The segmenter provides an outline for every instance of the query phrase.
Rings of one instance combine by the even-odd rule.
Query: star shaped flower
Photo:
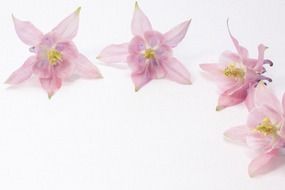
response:
[[[136,3],[131,27],[133,36],[130,42],[121,44],[111,45],[102,50],[98,58],[105,63],[116,67],[120,63],[127,63],[132,71],[131,77],[135,86],[136,92],[153,79],[159,79],[164,78],[183,84],[191,84],[191,79],[189,71],[182,65],[178,59],[174,57],[172,51],[182,40],[185,36],[189,27],[191,20],[185,21],[164,34],[154,30],[148,18],[147,17]]]
[[[72,76],[76,75],[76,76],[88,79],[94,79],[102,77],[98,69],[82,54],[78,51],[72,40],[76,35],[78,30],[80,7],[78,9],[56,26],[51,32],[44,34],[33,25],[30,22],[18,20],[13,16],[14,23],[16,32],[18,36],[26,45],[31,46],[30,52],[34,54],[27,59],[24,64],[9,77],[6,83],[13,85],[17,85],[28,79],[34,74],[40,81],[42,88],[44,88],[50,98],[54,95],[55,92],[61,88],[63,81],[68,79]]]

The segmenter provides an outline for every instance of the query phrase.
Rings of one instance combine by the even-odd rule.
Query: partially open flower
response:
[[[225,132],[225,137],[232,141],[244,144],[254,151],[258,156],[250,163],[248,171],[250,176],[255,176],[271,169],[272,164],[273,160],[276,156],[285,156],[281,153],[285,150],[285,106],[285,93],[283,96],[283,103],[281,104],[280,102],[269,88],[260,83],[256,89],[254,93],[254,108],[250,111],[247,122],[245,125],[240,126],[232,128]]]
[[[251,109],[251,100],[248,99],[248,95],[252,92],[254,87],[261,81],[267,81],[272,82],[271,78],[269,78],[263,75],[266,71],[264,65],[266,64],[273,65],[273,63],[269,60],[264,59],[264,52],[268,48],[261,43],[258,47],[258,58],[256,59],[250,58],[248,54],[248,50],[240,45],[236,39],[231,33],[228,25],[228,30],[232,41],[236,49],[237,53],[226,51],[221,55],[220,60],[218,64],[200,64],[201,69],[205,71],[205,76],[211,80],[216,82],[221,92],[216,110],[218,111],[228,107],[236,105],[240,103],[245,102],[249,110]]]

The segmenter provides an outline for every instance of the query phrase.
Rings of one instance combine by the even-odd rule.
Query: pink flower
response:
[[[78,30],[80,7],[76,11],[65,19],[50,32],[45,35],[29,22],[19,20],[13,17],[16,32],[19,38],[27,45],[31,46],[30,51],[35,54],[27,59],[23,66],[14,72],[5,83],[14,85],[18,84],[30,78],[33,74],[38,77],[42,87],[45,89],[49,97],[52,97],[56,91],[60,89],[63,80],[68,79],[74,75],[89,79],[101,78],[101,75],[97,68],[83,55],[78,51],[75,45],[72,41],[76,35]]]
[[[251,149],[258,155],[250,164],[248,170],[250,176],[255,176],[267,172],[272,168],[274,160],[277,156],[284,156],[285,144],[285,92],[283,96],[282,105],[280,102],[269,88],[264,85],[260,83],[253,94],[254,98],[254,108],[250,112],[246,124],[241,126],[235,127],[225,132],[225,137],[235,142],[247,145]]]
[[[228,30],[232,41],[237,51],[237,53],[226,51],[221,55],[219,64],[201,64],[200,66],[202,70],[206,71],[205,76],[211,80],[216,82],[221,92],[216,110],[218,111],[228,107],[236,105],[245,101],[247,107],[251,110],[251,100],[247,99],[248,95],[254,90],[253,88],[260,82],[258,81],[266,80],[270,82],[272,81],[271,79],[262,75],[267,70],[264,68],[264,64],[270,64],[272,67],[273,63],[269,60],[264,60],[264,53],[267,48],[262,43],[258,47],[258,58],[254,59],[249,57],[248,50],[240,45],[238,41],[234,38],[230,31],[228,25]]]
[[[123,63],[127,62],[132,71],[132,79],[135,85],[135,90],[137,91],[153,79],[158,79],[165,78],[183,84],[191,84],[190,74],[187,70],[172,54],[172,48],[176,47],[185,36],[191,21],[186,21],[164,34],[153,30],[151,23],[136,3],[135,10],[132,22],[132,32],[134,36],[130,42],[116,45],[110,45],[104,49],[97,58],[102,61],[113,66],[119,66],[115,63]]]

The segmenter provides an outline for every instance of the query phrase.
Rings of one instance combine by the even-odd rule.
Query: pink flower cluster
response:
[[[38,77],[42,87],[44,88],[50,98],[61,86],[63,81],[68,79],[74,75],[89,79],[103,78],[98,69],[82,54],[77,49],[75,45],[72,41],[76,35],[78,30],[80,7],[75,12],[65,19],[50,32],[44,35],[29,22],[21,21],[13,17],[16,31],[20,39],[26,44],[31,46],[30,51],[35,54],[27,59],[23,66],[14,72],[9,78],[6,83],[15,85],[21,83],[34,75]],[[135,91],[137,91],[153,79],[158,79],[165,78],[183,84],[191,84],[191,79],[189,71],[182,65],[178,59],[174,57],[172,49],[178,45],[186,35],[191,19],[180,24],[169,31],[163,34],[153,29],[149,20],[136,3],[132,23],[132,32],[134,36],[130,42],[116,45],[111,45],[105,48],[97,58],[107,64],[112,64],[120,62],[127,62],[132,71],[132,79],[135,85]]]
[[[225,136],[230,140],[248,146],[258,156],[250,163],[248,171],[250,176],[255,176],[271,169],[275,158],[285,155],[285,93],[281,102],[267,85],[267,81],[272,82],[271,78],[265,76],[266,71],[265,64],[273,65],[272,61],[265,59],[264,54],[267,47],[262,44],[258,45],[258,58],[250,57],[247,49],[240,45],[238,41],[231,33],[228,25],[229,34],[236,51],[226,51],[222,53],[219,63],[201,64],[200,66],[207,78],[217,83],[220,93],[216,110],[219,111],[244,102],[249,112],[247,121],[242,125],[233,128],[225,132]],[[6,82],[12,85],[20,84],[34,75],[39,81],[42,87],[47,93],[50,98],[61,88],[63,82],[75,76],[88,79],[103,78],[96,66],[91,63],[77,48],[73,41],[78,32],[80,7],[48,33],[44,34],[29,22],[19,20],[13,16],[15,28],[17,35],[26,45],[30,46],[29,50],[33,55],[28,58],[22,66],[13,73]],[[155,30],[147,17],[136,3],[131,26],[133,37],[126,43],[110,45],[103,49],[98,58],[104,63],[115,67],[122,63],[128,66],[131,71],[131,78],[137,91],[154,79],[168,79],[181,84],[191,85],[191,75],[187,69],[173,54],[173,50],[184,38],[192,20],[185,21],[164,33]]]
[[[249,165],[248,170],[249,175],[253,177],[254,176],[268,172],[273,168],[275,162],[279,156],[284,156],[285,150],[285,93],[283,96],[282,104],[276,97],[271,89],[267,85],[266,81],[272,82],[271,78],[264,76],[266,71],[265,64],[273,65],[272,61],[264,58],[264,52],[268,48],[261,43],[258,47],[258,58],[250,58],[247,49],[241,46],[235,37],[231,33],[228,26],[229,35],[237,52],[226,51],[222,54],[219,63],[215,64],[201,64],[200,66],[204,73],[205,77],[217,83],[220,93],[216,110],[219,111],[225,108],[233,106],[244,102],[249,112],[247,120],[245,124],[232,128],[225,132],[226,139],[236,143],[245,145],[251,149],[256,156]]]

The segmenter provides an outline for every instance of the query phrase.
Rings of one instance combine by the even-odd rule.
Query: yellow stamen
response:
[[[255,128],[255,132],[256,131],[266,136],[272,135],[272,136],[277,134],[278,129],[277,128],[276,126],[272,124],[271,120],[267,117],[266,117],[262,120],[261,124],[260,124]]]
[[[230,77],[238,79],[243,79],[245,75],[245,73],[244,69],[237,67],[236,64],[229,64],[224,70],[224,75],[228,77]]]
[[[48,55],[46,56],[48,56],[48,60],[51,65],[55,65],[60,61],[62,61],[62,54],[58,51],[56,49],[52,49],[48,51]]]
[[[145,50],[144,55],[145,58],[147,59],[151,59],[155,58],[155,51],[154,50],[150,48],[150,49]]]

